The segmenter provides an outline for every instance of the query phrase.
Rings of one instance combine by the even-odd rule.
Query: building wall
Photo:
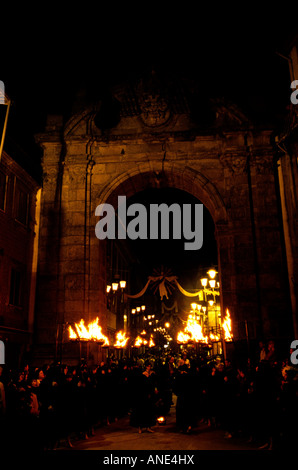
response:
[[[11,364],[17,364],[32,342],[34,322],[35,293],[37,265],[39,209],[40,189],[38,185],[7,153],[3,152],[0,165],[1,190],[0,203],[0,328],[0,335],[6,345],[6,360]]]
[[[298,186],[298,104],[291,103],[289,98],[288,114],[286,117],[284,125],[276,139],[278,151],[278,170],[279,190],[282,212],[282,218],[284,231],[288,276],[289,287],[291,302],[291,309],[294,328],[293,337],[298,338],[298,243],[297,224],[298,218],[297,214]],[[293,81],[298,79],[298,37],[296,36],[288,46],[283,57],[287,58],[289,66],[289,88],[291,94],[294,90],[290,86]]]
[[[191,122],[187,110],[163,115],[156,113],[156,107],[148,119],[148,107],[144,116],[135,111],[130,114],[123,113],[118,125],[106,133],[97,128],[94,109],[87,109],[75,116],[63,127],[56,121],[50,121],[46,132],[37,137],[44,151],[43,164],[44,178],[39,265],[40,269],[40,282],[38,315],[38,341],[51,347],[56,339],[55,322],[78,322],[82,316],[87,320],[99,315],[102,328],[108,329],[105,293],[107,272],[104,242],[95,237],[95,210],[98,204],[105,202],[116,204],[117,195],[130,196],[141,190],[161,184],[190,192],[207,207],[215,223],[221,284],[222,309],[229,308],[233,321],[235,338],[240,341],[245,339],[245,322],[250,322],[253,338],[287,338],[292,329],[285,262],[283,254],[283,230],[280,220],[278,196],[276,189],[275,149],[272,143],[273,131],[269,130],[257,130],[233,109],[221,105],[217,110],[215,126],[204,133]]]

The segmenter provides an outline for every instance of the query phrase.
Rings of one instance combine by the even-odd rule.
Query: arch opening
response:
[[[115,305],[111,299],[107,305],[108,309],[114,310],[116,317],[116,330],[129,330],[136,335],[149,324],[147,320],[153,315],[162,325],[168,324],[172,334],[176,339],[178,331],[182,329],[191,311],[191,303],[200,299],[183,295],[176,287],[171,286],[164,297],[161,297],[159,287],[152,282],[149,288],[139,297],[131,300],[130,296],[142,291],[149,277],[155,277],[160,275],[177,277],[179,284],[189,292],[193,293],[202,288],[201,278],[206,277],[208,269],[213,268],[218,272],[217,280],[220,285],[220,275],[218,271],[218,250],[215,235],[216,225],[213,218],[218,220],[224,211],[216,206],[216,198],[212,195],[207,197],[207,191],[185,177],[172,174],[162,175],[159,180],[156,173],[140,173],[123,181],[109,193],[106,202],[116,208],[119,216],[118,196],[126,196],[126,209],[137,204],[145,208],[147,215],[147,225],[150,225],[150,206],[163,204],[170,208],[174,205],[179,207],[181,216],[185,205],[192,208],[190,221],[192,231],[200,221],[195,220],[194,206],[198,205],[202,206],[203,215],[202,224],[203,243],[199,250],[185,250],[186,239],[183,235],[183,226],[181,232],[181,238],[175,239],[173,235],[174,214],[170,214],[168,221],[170,224],[168,237],[161,239],[159,231],[159,239],[150,239],[148,228],[146,239],[139,238],[131,239],[128,233],[126,239],[107,240],[107,272],[107,284],[124,279],[127,285],[128,303]],[[214,331],[219,328],[220,308],[221,299],[217,298],[217,305],[209,308],[210,315],[203,315],[200,320],[209,331]],[[141,303],[146,307],[146,314],[136,317],[130,313]],[[213,210],[213,217],[207,207],[196,195],[203,195],[208,204]],[[206,307],[213,296],[205,296],[200,303]],[[125,219],[125,228],[135,217],[131,215]],[[221,345],[217,344],[216,351],[209,352],[223,353]],[[118,217],[116,225],[120,222]]]

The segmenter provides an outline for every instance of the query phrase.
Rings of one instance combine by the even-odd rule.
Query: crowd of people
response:
[[[111,357],[98,365],[89,367],[84,363],[76,367],[63,364],[51,364],[41,368],[31,367],[27,364],[19,370],[11,370],[6,366],[0,367],[0,412],[1,428],[0,442],[8,448],[17,444],[18,448],[44,450],[65,446],[73,447],[75,440],[91,438],[97,426],[109,426],[122,417],[129,416],[129,428],[138,432],[154,432],[158,417],[166,417],[175,406],[177,432],[193,433],[201,423],[224,430],[226,439],[243,435],[256,448],[291,448],[296,440],[296,426],[298,415],[298,368],[290,362],[290,358],[280,361],[276,359],[270,346],[262,345],[258,359],[254,364],[249,360],[241,367],[219,357],[206,361],[187,351],[173,355],[169,353],[158,357],[147,355],[116,360]]]

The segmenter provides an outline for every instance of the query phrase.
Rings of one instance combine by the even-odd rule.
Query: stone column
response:
[[[276,188],[277,183],[275,173],[275,165],[272,153],[256,151],[250,155],[250,163],[249,167],[251,184],[251,192],[253,212],[259,269],[259,277],[261,297],[261,307],[264,326],[264,333],[267,338],[278,338],[287,337],[292,328],[290,310],[291,310],[287,282],[287,275],[286,262],[282,248],[284,244],[283,231],[279,211]]]
[[[219,254],[220,271],[221,275],[222,304],[223,316],[227,307],[230,311],[233,324],[234,340],[246,340],[245,322],[249,321],[252,327],[251,336],[261,335],[262,320],[259,299],[258,272],[258,266],[254,250],[253,236],[250,212],[250,203],[247,176],[247,158],[245,153],[233,153],[224,153],[219,159],[224,167],[225,189],[227,197],[228,226],[216,225],[216,232]]]
[[[57,137],[50,142],[42,144],[44,152],[43,161],[43,186],[41,204],[41,215],[39,245],[38,276],[38,291],[36,307],[37,313],[37,326],[36,324],[38,350],[37,355],[48,357],[53,357],[55,354],[55,347],[57,335],[57,329],[56,327],[59,322],[59,313],[61,305],[59,285],[60,232],[64,215],[63,208],[61,204],[61,184],[64,170],[63,157],[63,148]]]

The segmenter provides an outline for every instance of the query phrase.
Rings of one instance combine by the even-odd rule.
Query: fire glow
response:
[[[129,339],[130,338],[126,337],[126,334],[121,331],[119,331],[116,335],[117,340],[115,344],[114,345],[115,348],[123,348],[127,346],[127,343]]]
[[[220,337],[219,335],[215,335],[212,333],[210,333],[209,337],[211,341],[217,342],[220,341]]]
[[[184,330],[184,332],[180,331],[177,337],[177,341],[184,344],[188,342],[194,342],[198,343],[199,342],[208,343],[208,337],[203,335],[202,327],[198,321],[191,315],[189,315],[187,322],[187,324]]]
[[[221,336],[211,333],[210,332],[209,336],[204,336],[201,324],[196,320],[194,316],[189,315],[186,326],[183,331],[179,331],[177,337],[177,341],[179,344],[196,343],[201,343],[216,342],[220,341]],[[223,336],[223,340],[227,342],[233,342],[232,323],[230,315],[228,308],[226,310],[226,315],[223,321],[222,326]]]
[[[161,416],[162,417],[159,417],[158,416],[157,421],[159,425],[163,425],[167,423],[166,422],[165,417]]]
[[[230,314],[228,309],[226,309],[226,316],[223,321],[222,326],[224,333],[224,340],[227,342],[231,342],[233,339],[232,328],[232,324]]]
[[[109,341],[107,337],[103,335],[101,326],[98,323],[99,319],[98,317],[92,322],[90,322],[86,327],[83,319],[81,319],[80,323],[75,323],[75,331],[70,325],[68,329],[69,333],[69,339],[77,341],[93,341],[103,345],[109,345]]]
[[[137,348],[143,345],[149,344],[147,343],[149,342],[145,339],[143,337],[142,339],[139,335],[135,340],[134,347],[138,347]]]

